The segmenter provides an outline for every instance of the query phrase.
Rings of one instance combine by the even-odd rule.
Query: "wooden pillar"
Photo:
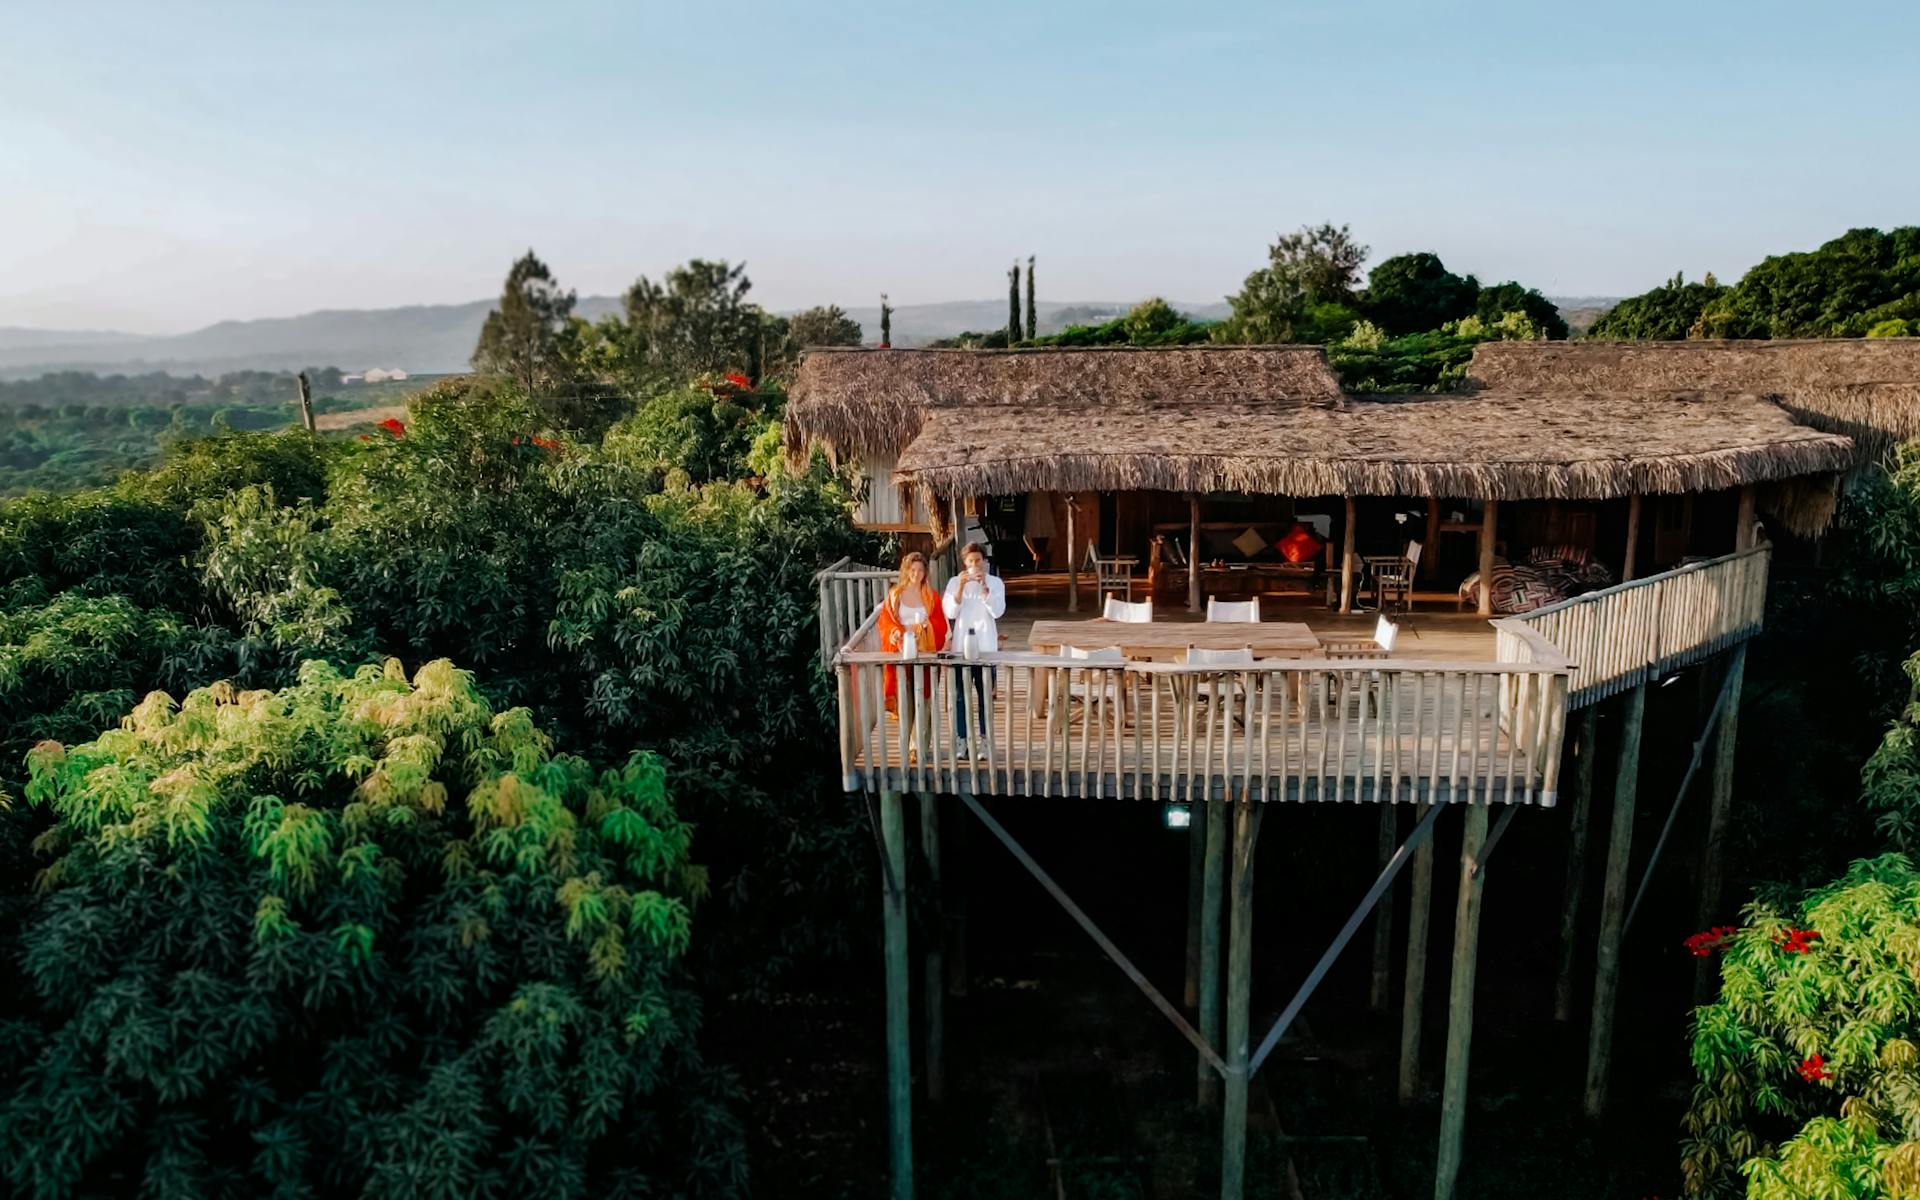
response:
[[[1434,1195],[1436,1200],[1453,1200],[1462,1162],[1481,901],[1485,880],[1480,861],[1488,830],[1488,810],[1485,804],[1468,804],[1466,812],[1449,994],[1449,1015]]]
[[[1483,616],[1492,616],[1491,580],[1498,519],[1498,502],[1495,498],[1486,500],[1479,537],[1479,564],[1478,613]]]
[[[1203,916],[1207,826],[1205,805],[1190,805],[1190,820],[1187,832],[1189,845],[1188,920],[1183,1003],[1190,1013],[1198,1011]]]
[[[1230,806],[1233,829],[1229,949],[1227,979],[1227,1010],[1225,1060],[1227,1067],[1223,1113],[1221,1200],[1241,1200],[1244,1194],[1250,1024],[1251,945],[1254,833],[1253,803],[1244,797]]]
[[[892,1200],[911,1200],[914,1194],[911,1113],[912,1102],[906,885],[907,858],[903,796],[897,792],[880,793],[882,836],[885,853],[883,883],[884,978],[887,1037],[886,1050],[889,1117],[889,1135]]]
[[[967,846],[971,822],[959,820],[946,831],[950,838],[942,847],[943,902],[947,916],[945,961],[947,996],[964,998],[968,993],[970,980],[967,958],[968,905],[964,888],[960,885],[967,858]]]
[[[1220,987],[1220,944],[1229,815],[1222,804],[1209,801],[1199,805],[1196,815],[1202,816],[1206,824],[1205,838],[1198,995],[1198,1031],[1206,1042],[1218,1052],[1222,1046]],[[1204,1108],[1218,1104],[1221,1081],[1215,1069],[1202,1056],[1198,1061],[1198,1101]]]
[[[929,930],[924,951],[925,1095],[930,1102],[937,1103],[944,1098],[944,1002],[946,986],[944,960],[944,904],[940,834],[940,811],[935,793],[919,793],[922,848],[928,874],[928,887],[933,896],[939,927]]]
[[[1188,611],[1194,613],[1201,612],[1201,589],[1200,585],[1202,561],[1200,555],[1200,524],[1201,502],[1198,494],[1191,494],[1189,498],[1189,519],[1190,532],[1188,552]]]
[[[1345,517],[1342,559],[1340,613],[1351,613],[1354,596],[1356,553],[1356,501],[1350,496],[1345,499]]]
[[[1597,706],[1589,705],[1582,712],[1574,747],[1573,801],[1567,852],[1567,873],[1561,913],[1561,954],[1555,989],[1554,1010],[1555,1020],[1564,1024],[1571,1019],[1579,929],[1579,911],[1583,902],[1588,829],[1591,817],[1591,804],[1597,736]]]
[[[1644,720],[1646,686],[1641,683],[1626,694],[1600,922],[1584,1104],[1588,1116],[1600,1116],[1607,1103],[1614,1015],[1617,997],[1620,947],[1625,913],[1640,750]]]
[[[1623,558],[1622,583],[1635,579],[1637,551],[1639,540],[1643,501],[1642,496],[1636,492],[1629,495],[1626,539]]]
[[[1434,870],[1434,836],[1429,836],[1416,851],[1412,860],[1406,957],[1403,987],[1398,1099],[1403,1104],[1411,1103],[1419,1092],[1426,967],[1429,949],[1430,909]],[[1427,806],[1422,806],[1418,817],[1425,819]]]
[[[1753,485],[1746,485],[1740,489],[1738,500],[1735,550],[1745,550],[1751,548],[1755,543],[1755,491]]]
[[[1078,581],[1080,569],[1080,561],[1076,551],[1076,521],[1077,497],[1072,493],[1066,493],[1066,526],[1068,585],[1068,606],[1070,613],[1079,611]]]
[[[1426,535],[1420,567],[1420,574],[1423,579],[1432,580],[1437,573],[1439,557],[1438,552],[1439,531],[1441,512],[1439,497],[1428,497],[1427,502]]]
[[[1381,897],[1374,911],[1374,937],[1369,1005],[1373,1012],[1380,1013],[1388,1012],[1390,1001],[1393,912],[1393,892],[1390,887]],[[1377,843],[1377,863],[1383,871],[1398,849],[1397,806],[1392,803],[1380,803]]]
[[[1696,928],[1705,930],[1720,922],[1720,905],[1724,882],[1724,849],[1732,799],[1740,697],[1743,684],[1747,647],[1745,641],[1735,645],[1727,655],[1726,672],[1728,693],[1715,734],[1711,805],[1703,865]],[[1719,973],[1712,957],[1696,960],[1694,996],[1696,1003],[1707,1003]]]

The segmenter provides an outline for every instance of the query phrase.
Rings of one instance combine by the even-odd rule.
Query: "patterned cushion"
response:
[[[1279,540],[1277,547],[1288,562],[1295,563],[1309,562],[1320,554],[1325,545],[1320,538],[1303,524],[1297,522],[1290,531]]]
[[[1265,548],[1266,544],[1264,539],[1252,528],[1248,528],[1233,540],[1232,545],[1240,552],[1243,557],[1251,558]]]

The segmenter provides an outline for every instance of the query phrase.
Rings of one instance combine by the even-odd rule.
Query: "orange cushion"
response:
[[[1299,563],[1311,561],[1321,553],[1325,543],[1314,532],[1303,524],[1297,522],[1289,532],[1280,538],[1276,545],[1282,555],[1288,562]]]

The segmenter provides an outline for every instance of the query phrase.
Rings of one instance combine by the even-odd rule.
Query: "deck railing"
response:
[[[1542,636],[1576,665],[1571,705],[1577,708],[1657,678],[1755,635],[1763,624],[1770,547],[1760,546],[1584,595],[1505,620],[1498,624],[1523,626]]]
[[[822,664],[830,669],[836,654],[872,626],[887,592],[898,572],[851,563],[849,558],[842,558],[815,575],[819,596],[819,624]]]

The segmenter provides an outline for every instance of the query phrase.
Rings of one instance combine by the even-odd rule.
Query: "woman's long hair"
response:
[[[933,589],[925,555],[918,551],[911,551],[901,557],[898,580],[892,591],[896,599],[906,594],[912,585],[909,568],[916,562],[922,566],[923,573],[920,585],[923,600],[930,607],[937,594]]]

